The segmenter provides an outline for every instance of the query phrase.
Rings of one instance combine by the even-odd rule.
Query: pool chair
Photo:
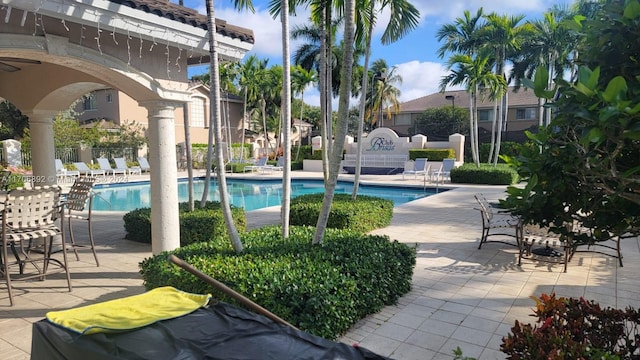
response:
[[[520,248],[520,241],[522,237],[522,224],[520,218],[504,211],[497,209],[489,203],[483,194],[477,192],[474,196],[479,206],[475,209],[480,211],[482,219],[482,233],[478,249],[481,249],[482,245],[488,242],[497,242],[518,247]]]
[[[80,175],[95,176],[105,176],[105,171],[100,169],[92,169],[87,166],[86,163],[82,162],[74,162],[74,165],[76,168],[80,173]]]
[[[270,167],[267,164],[268,157],[264,156],[266,157],[263,157],[259,158],[255,165],[246,166],[244,169],[245,172],[250,171],[252,172],[263,171],[266,167]]]
[[[116,164],[116,169],[123,169],[125,170],[125,174],[136,174],[141,175],[142,171],[141,167],[128,167],[127,164],[126,159],[123,157],[119,158],[114,158],[115,166]]]
[[[61,160],[62,159],[55,159],[55,163],[56,175],[58,179],[63,180],[68,177],[78,177],[80,176],[80,172],[76,170],[67,170],[64,166]]]
[[[405,168],[402,174],[404,180],[406,175],[413,175],[415,180],[419,174],[424,177],[428,174],[430,167],[428,164],[428,158],[416,158],[413,163],[413,167]]]
[[[105,171],[106,175],[113,175],[115,178],[115,175],[120,174],[124,175],[125,177],[127,174],[127,169],[116,168],[112,168],[110,163],[108,159],[106,158],[98,158],[97,160],[101,170]]]
[[[76,248],[90,248],[93,254],[97,266],[99,266],[93,235],[92,218],[93,196],[93,188],[96,178],[88,176],[83,176],[76,179],[65,198],[65,209],[67,213],[69,232],[69,244],[79,262],[79,256]],[[80,220],[88,222],[88,244],[79,244],[75,239],[72,220]]]
[[[455,167],[455,159],[451,158],[446,158],[448,159],[443,159],[441,167],[437,170],[432,173],[432,177],[436,183],[439,181],[444,183],[445,179],[451,180],[450,175],[451,170]]]
[[[138,157],[138,161],[141,172],[150,172],[150,165],[146,157]]]

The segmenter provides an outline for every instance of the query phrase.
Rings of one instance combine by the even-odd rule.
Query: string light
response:
[[[176,59],[175,65],[177,66],[178,72],[179,74],[181,71],[181,67],[179,62],[181,59],[182,48],[178,48],[178,55]]]
[[[94,38],[96,41],[98,49],[101,55],[103,55],[100,42],[101,34],[102,30],[100,28],[100,22],[97,22],[97,36]]]
[[[128,57],[127,66],[130,66],[131,64],[131,59],[130,46],[130,42],[131,38],[128,28],[127,30],[127,38],[126,42],[127,46],[127,51]]]
[[[169,43],[167,40],[166,46],[166,50],[165,52],[167,60],[167,76],[169,80],[171,79],[170,72],[170,52]]]

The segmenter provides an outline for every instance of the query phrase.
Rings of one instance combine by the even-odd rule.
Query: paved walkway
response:
[[[640,307],[640,244],[637,238],[623,241],[624,267],[618,267],[616,259],[593,253],[577,253],[565,274],[560,266],[526,262],[518,268],[515,247],[490,242],[479,251],[480,216],[475,207],[474,193],[482,192],[492,201],[504,196],[504,187],[478,186],[462,186],[455,189],[395,207],[392,225],[374,232],[417,247],[418,253],[412,288],[398,303],[362,320],[339,340],[348,343],[357,343],[377,353],[397,359],[453,359],[453,349],[460,346],[465,355],[482,359],[505,359],[505,355],[499,351],[502,337],[508,333],[516,320],[531,322],[532,296],[554,292],[559,296],[584,297],[606,306],[621,308],[628,306]],[[94,227],[101,265],[97,268],[89,251],[82,252],[80,261],[71,260],[73,292],[66,292],[66,281],[55,275],[42,282],[16,283],[16,306],[10,307],[4,284],[0,288],[0,360],[29,358],[32,322],[41,320],[47,311],[63,309],[140,293],[144,291],[137,264],[150,255],[150,246],[125,240],[121,213],[96,213]],[[252,211],[247,218],[251,228],[280,221],[278,207]],[[405,180],[398,176],[365,176],[362,181],[375,183],[424,185],[419,181]],[[294,171],[295,177],[316,177],[319,175]],[[248,176],[274,176],[278,174]]]

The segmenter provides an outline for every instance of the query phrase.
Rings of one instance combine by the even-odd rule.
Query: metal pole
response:
[[[267,317],[275,322],[288,326],[296,330],[299,330],[297,328],[281,318],[230,288],[224,284],[203,273],[191,265],[174,255],[169,255],[169,261],[189,272],[212,286],[223,293],[238,301],[243,305],[256,312]]]

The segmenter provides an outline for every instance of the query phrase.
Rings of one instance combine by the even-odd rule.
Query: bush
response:
[[[503,339],[501,350],[508,355],[510,359],[553,360],[558,359],[637,359],[640,350],[639,335],[640,314],[634,308],[629,308],[625,311],[611,308],[603,309],[596,303],[582,298],[578,299],[568,298],[557,298],[553,295],[542,294],[541,298],[534,298],[536,305],[534,313],[537,318],[537,325],[523,324],[517,321],[507,337]]]
[[[331,339],[335,338],[350,328],[356,321],[369,314],[379,311],[383,306],[393,304],[404,294],[410,290],[415,257],[415,249],[383,236],[364,235],[350,231],[327,229],[323,244],[311,245],[314,227],[291,227],[289,239],[283,239],[281,227],[271,226],[240,234],[245,247],[242,254],[234,254],[228,239],[217,238],[209,242],[195,243],[171,252],[200,270],[305,331]],[[168,285],[192,293],[210,293],[218,299],[232,303],[236,302],[189,273],[171,265],[167,260],[168,252],[144,260],[140,265],[140,271],[147,289]]]
[[[441,161],[448,158],[455,158],[455,151],[452,149],[413,149],[409,150],[409,160],[414,160],[417,158],[426,158],[430,161]]]
[[[188,211],[188,203],[179,203],[179,210],[180,236],[180,245],[184,246],[194,242],[199,242],[208,241],[217,237],[221,237],[228,238],[220,202],[208,201],[204,208],[196,207],[193,212]],[[151,243],[151,208],[141,208],[129,212],[123,216],[126,233],[125,238],[129,240],[145,243]],[[246,220],[244,208],[240,208],[231,206],[232,215],[238,231],[245,231],[246,227]]]
[[[472,163],[468,163],[451,170],[451,183],[458,183],[479,184],[496,185],[509,185],[519,183],[519,176],[516,170],[509,166],[504,164],[498,164],[495,167],[491,164],[482,164],[478,167]]]
[[[362,195],[358,195],[355,201],[352,199],[350,194],[335,194],[327,224],[328,228],[349,230],[366,233],[372,230],[385,227],[390,225],[393,214],[393,201],[376,197]],[[321,210],[324,194],[320,193],[303,195],[292,199],[290,210],[290,224],[302,226],[315,226]]]

